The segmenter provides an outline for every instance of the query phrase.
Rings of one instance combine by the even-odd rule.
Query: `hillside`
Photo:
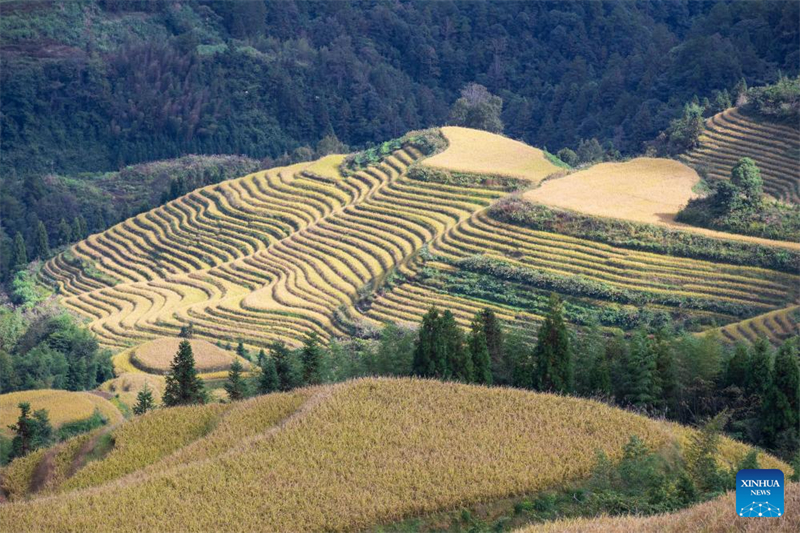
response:
[[[0,505],[0,529],[34,531],[123,531],[144,530],[223,531],[335,531],[359,529],[415,515],[539,491],[588,475],[599,447],[615,460],[631,435],[639,435],[653,450],[683,443],[690,430],[613,408],[594,401],[514,390],[409,379],[369,379],[258,397],[242,403],[161,410],[133,420],[112,431],[118,446],[66,477],[57,472],[41,485],[50,497]],[[724,440],[719,459],[723,464],[734,464],[747,452],[747,446]],[[76,445],[55,450],[56,463],[76,463]],[[11,476],[21,488],[26,475],[12,465]],[[790,470],[775,460],[762,455],[762,464]],[[169,440],[162,437],[162,427],[172,427]]]
[[[736,494],[732,493],[718,499],[675,513],[646,518],[628,517],[564,521],[519,529],[515,533],[681,533],[687,531],[702,531],[706,533],[793,533],[800,529],[800,513],[798,509],[800,502],[800,484],[795,483],[786,485],[785,496],[786,516],[767,520],[758,520],[738,517],[734,511]]]
[[[62,390],[43,389],[10,393],[0,395],[0,419],[3,423],[0,427],[0,434],[11,437],[12,433],[6,425],[14,423],[19,415],[18,403],[28,402],[31,407],[31,412],[41,409],[46,409],[51,423],[56,429],[66,423],[87,419],[97,410],[111,423],[116,423],[122,420],[122,415],[116,407],[106,399],[100,395],[89,392],[73,392]]]
[[[529,187],[557,170],[540,151],[503,137],[461,128],[444,128],[445,150],[427,159],[421,151],[440,135],[435,131],[405,137],[394,152],[367,156],[370,166],[340,169],[341,155],[261,172],[199,189],[161,207],[139,215],[75,245],[45,264],[40,279],[56,290],[64,305],[90,320],[90,326],[103,344],[116,350],[130,349],[153,338],[177,336],[180,327],[192,323],[198,337],[265,348],[274,339],[296,344],[310,331],[325,339],[350,333],[356,323],[416,322],[432,303],[452,309],[463,326],[480,307],[492,306],[507,323],[538,321],[550,290],[568,296],[567,319],[582,324],[598,311],[607,326],[635,328],[644,312],[662,312],[694,323],[695,330],[732,323],[795,304],[800,284],[793,261],[795,256],[745,243],[736,245],[714,240],[679,253],[670,236],[656,239],[659,246],[608,245],[593,236],[570,236],[561,228],[545,231],[529,229],[486,208],[518,187]],[[547,181],[529,196],[567,184],[589,199],[597,188],[581,181],[592,169]],[[118,357],[120,371],[134,371],[124,355]],[[660,164],[688,169],[679,163],[654,160]],[[479,173],[495,167],[490,179]],[[643,237],[654,234],[645,227]]]
[[[705,132],[699,138],[700,143],[697,148],[682,156],[683,160],[711,179],[729,179],[733,165],[742,157],[749,157],[754,160],[760,169],[764,182],[764,191],[774,197],[787,202],[800,203],[800,129],[778,124],[743,114],[737,107],[726,110],[707,119]]]

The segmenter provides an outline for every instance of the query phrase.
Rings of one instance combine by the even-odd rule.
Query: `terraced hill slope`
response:
[[[31,500],[0,505],[0,531],[117,531],[150,530],[213,531],[332,531],[355,530],[416,515],[537,491],[588,475],[593,467],[598,447],[615,460],[632,434],[638,435],[653,449],[681,445],[692,430],[622,411],[594,401],[517,390],[408,379],[364,379],[335,385],[264,396],[234,404],[190,407],[156,411],[123,424],[112,432],[117,446],[105,456],[63,476],[64,469],[54,469]],[[749,448],[725,439],[719,460],[725,464],[739,461]],[[35,465],[12,466],[2,474],[19,490]],[[53,464],[75,463],[78,446],[66,443],[52,453]],[[791,471],[786,465],[762,455],[762,464]],[[10,494],[17,500],[24,491]]]
[[[698,327],[726,325],[796,304],[800,282],[799,276],[765,269],[651,253],[548,232],[529,230],[493,219],[486,207],[508,194],[508,186],[473,178],[488,168],[525,188],[540,183],[556,169],[542,152],[506,138],[461,128],[442,128],[448,149],[427,159],[410,143],[369,167],[342,176],[339,169],[344,156],[329,156],[319,161],[269,170],[201,189],[87,239],[49,261],[42,270],[42,281],[57,287],[64,305],[87,317],[102,343],[123,353],[117,357],[118,372],[136,372],[128,357],[137,346],[154,338],[176,336],[181,326],[192,323],[197,337],[264,347],[276,339],[296,344],[310,331],[325,339],[347,333],[355,319],[377,324],[388,320],[416,322],[432,303],[454,310],[459,323],[466,325],[476,310],[490,305],[509,323],[537,321],[550,290],[569,296],[568,319],[579,323],[597,311],[611,327],[635,328],[635,317],[643,311],[662,311],[695,321]],[[435,178],[406,172],[411,164],[436,171]],[[658,164],[684,166],[656,160]]]
[[[66,423],[87,419],[97,410],[111,423],[116,423],[122,419],[122,415],[114,405],[100,395],[88,392],[73,392],[62,390],[43,389],[9,393],[0,395],[0,433],[8,437],[13,434],[7,425],[14,423],[19,415],[18,403],[29,402],[32,412],[41,409],[47,409],[51,424],[56,428]]]
[[[710,179],[729,179],[732,167],[742,157],[750,157],[756,162],[761,171],[766,192],[776,198],[787,202],[800,203],[800,130],[786,126],[752,118],[743,114],[736,108],[730,108],[706,120],[706,129],[700,138],[700,146],[681,157],[684,161],[707,173]]]

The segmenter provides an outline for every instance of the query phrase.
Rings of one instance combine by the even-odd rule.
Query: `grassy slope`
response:
[[[738,517],[735,512],[735,493],[732,492],[723,497],[679,512],[643,518],[627,517],[571,520],[551,523],[520,529],[516,533],[682,533],[688,531],[701,531],[705,533],[795,533],[800,530],[800,484],[794,483],[786,486],[785,499],[786,515],[780,518],[758,519]]]
[[[97,395],[87,392],[74,392],[59,390],[44,389],[10,393],[0,395],[0,432],[8,437],[11,433],[7,426],[15,422],[19,415],[18,404],[22,402],[30,402],[32,412],[38,409],[47,409],[51,424],[56,428],[66,423],[85,419],[90,417],[96,409],[112,423],[120,421],[122,416],[118,409],[107,400]]]
[[[417,380],[366,379],[279,396],[261,397],[233,407],[208,436],[181,450],[130,475],[120,477],[111,458],[127,452],[114,450],[105,460],[89,465],[95,475],[77,473],[92,482],[67,481],[65,488],[95,486],[46,499],[0,506],[0,529],[80,531],[174,530],[193,531],[279,531],[356,529],[413,515],[545,489],[589,474],[598,446],[615,458],[631,434],[638,434],[654,449],[682,440],[686,430],[590,401],[529,392]],[[747,447],[727,443],[724,460],[737,460]],[[307,399],[295,414],[276,426],[276,422],[297,407],[302,399]],[[275,408],[273,398],[284,398],[283,408]],[[766,457],[763,463],[789,468]],[[253,416],[259,408],[274,415]],[[145,443],[162,434],[163,429],[144,439]],[[173,415],[157,413],[148,418]]]

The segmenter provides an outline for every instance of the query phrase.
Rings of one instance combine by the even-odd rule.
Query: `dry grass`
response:
[[[324,157],[312,163],[306,168],[306,172],[315,175],[327,178],[336,179],[342,178],[339,168],[347,155],[333,154]]]
[[[800,484],[795,483],[785,486],[785,500],[786,514],[781,518],[758,519],[738,517],[735,512],[735,493],[732,492],[718,499],[674,513],[643,518],[637,517],[626,517],[572,520],[553,522],[521,529],[515,533],[681,533],[692,531],[707,533],[795,533],[800,530]]]
[[[621,163],[602,163],[564,177],[546,182],[540,187],[524,194],[527,199],[545,204],[601,216],[634,220],[639,222],[672,224],[675,215],[695,194],[691,191],[700,178],[693,169],[674,160],[642,157]]]
[[[450,144],[446,150],[424,161],[423,165],[459,172],[505,176],[527,180],[537,184],[550,174],[556,172],[560,169],[548,161],[542,151],[518,141],[484,131],[458,127],[442,127],[441,131]]]
[[[28,531],[137,531],[160,530],[203,531],[337,531],[364,528],[418,514],[482,502],[553,487],[590,473],[598,447],[615,459],[631,434],[639,435],[654,449],[679,440],[683,429],[586,400],[505,389],[416,380],[369,379],[298,392],[312,396],[297,413],[275,427],[275,416],[252,417],[253,410],[261,406],[265,413],[290,412],[293,400],[289,409],[265,408],[272,395],[232,407],[228,429],[221,421],[217,431],[137,473],[88,489],[69,492],[55,497],[0,506],[0,530],[17,529]]]
[[[668,159],[640,157],[626,162],[597,164],[585,170],[545,182],[539,188],[526,192],[524,198],[535,202],[598,216],[664,225],[717,238],[737,240],[787,248],[800,249],[800,244],[709,230],[675,222],[674,217],[696,194],[692,190],[700,178],[693,169],[682,163]]]
[[[22,402],[30,403],[32,412],[39,409],[47,409],[52,426],[57,428],[66,423],[86,419],[92,416],[96,408],[111,423],[115,423],[121,420],[122,416],[118,409],[107,400],[97,395],[87,392],[73,392],[61,390],[44,389],[10,393],[0,395],[0,432],[7,436],[12,435],[11,430],[7,426],[16,422],[19,416],[18,404]]]
[[[107,381],[100,385],[98,389],[118,396],[121,402],[132,408],[136,404],[138,394],[143,388],[146,383],[152,392],[155,402],[159,405],[165,385],[164,377],[136,371],[138,372],[121,373],[118,377]]]
[[[160,338],[138,346],[131,354],[130,359],[134,366],[146,372],[156,374],[166,374],[178,350],[178,346],[183,339],[179,338]],[[202,373],[227,370],[233,362],[235,358],[232,354],[203,339],[190,339],[191,344],[197,370]]]

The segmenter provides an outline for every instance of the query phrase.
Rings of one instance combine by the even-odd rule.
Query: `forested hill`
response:
[[[743,77],[751,86],[775,80],[780,70],[791,76],[799,72],[798,2],[539,2],[357,1],[339,2],[168,0],[0,1],[1,172],[15,174],[111,170],[122,165],[195,153],[237,153],[259,158],[293,152],[332,134],[353,147],[399,136],[408,130],[445,122],[451,106],[465,83],[478,82],[503,99],[505,134],[553,150],[595,137],[629,154],[640,149],[642,141],[653,138],[693,95],[712,98],[716,90],[729,89]]]

